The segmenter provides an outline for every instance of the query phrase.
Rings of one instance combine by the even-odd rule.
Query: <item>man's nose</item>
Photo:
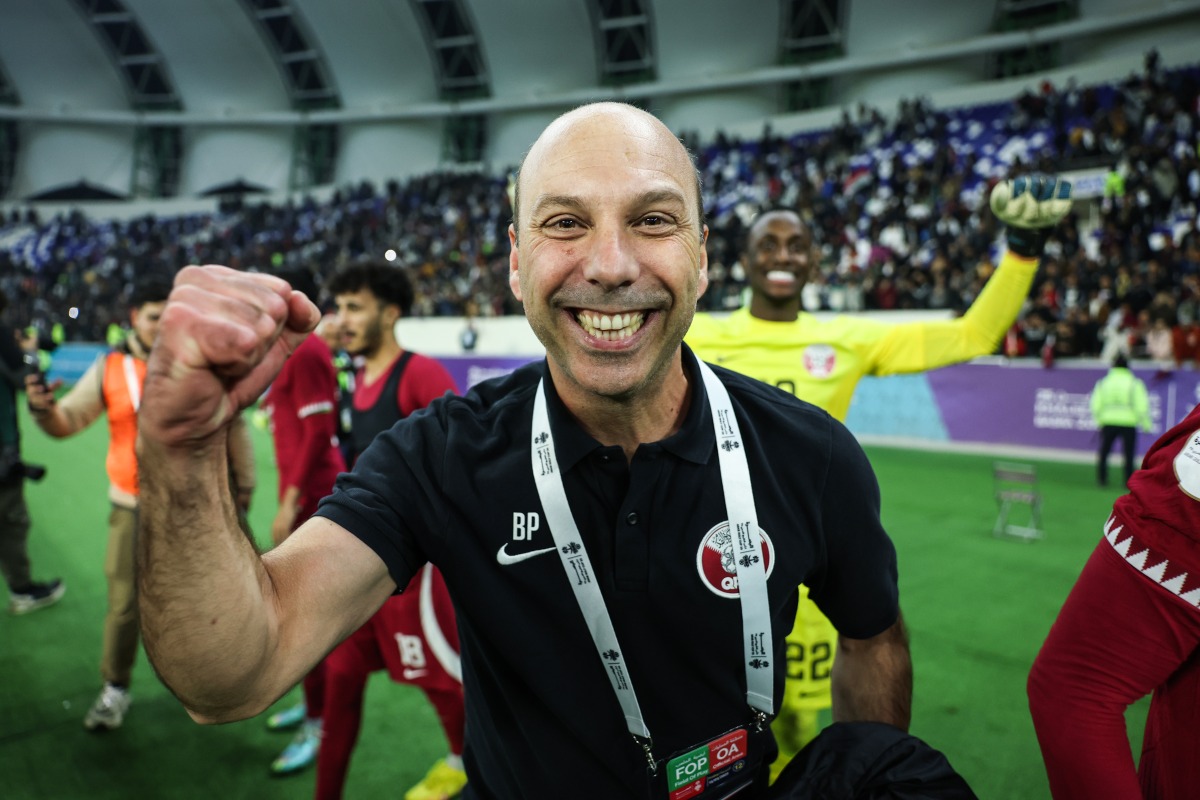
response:
[[[619,227],[603,230],[598,229],[593,238],[593,247],[584,267],[584,275],[587,280],[609,289],[631,284],[637,279],[640,268],[634,245],[627,231]]]

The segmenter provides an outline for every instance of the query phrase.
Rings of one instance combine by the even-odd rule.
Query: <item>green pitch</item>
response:
[[[1045,539],[1034,543],[993,538],[992,457],[867,448],[881,482],[884,520],[899,550],[902,603],[910,632],[915,671],[913,732],[943,751],[984,800],[1049,798],[1048,790],[1025,701],[1024,686],[1028,668],[1066,594],[1099,536],[1116,491],[1096,489],[1089,465],[1037,462],[1043,494]],[[103,571],[108,506],[103,464],[107,433],[102,421],[75,438],[55,442],[24,418],[26,460],[48,466],[46,480],[26,487],[33,523],[30,547],[37,578],[61,576],[69,588],[59,605],[18,618],[0,612],[0,774],[6,800],[121,799],[136,797],[239,799],[308,798],[313,794],[313,771],[286,778],[269,778],[268,765],[289,737],[266,732],[263,718],[210,728],[194,724],[156,677],[141,654],[132,688],[134,703],[122,729],[104,734],[87,734],[80,721],[100,686],[97,668],[105,595]],[[380,672],[370,679],[362,733],[350,768],[346,794],[351,797],[397,797],[447,749],[435,714],[417,689],[394,685]],[[266,544],[275,507],[276,478],[268,435],[255,429],[260,479],[250,517],[260,543]],[[1129,714],[1136,753],[1145,711],[1144,700]],[[299,698],[295,690],[279,706]]]

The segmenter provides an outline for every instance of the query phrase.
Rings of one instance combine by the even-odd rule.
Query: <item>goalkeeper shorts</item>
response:
[[[794,627],[786,640],[787,677],[780,710],[819,710],[828,708],[832,705],[831,672],[836,649],[837,633],[832,624],[809,598],[807,587],[801,586]]]

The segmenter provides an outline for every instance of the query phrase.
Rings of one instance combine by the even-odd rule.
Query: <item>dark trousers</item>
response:
[[[11,591],[26,590],[31,582],[30,563],[27,551],[27,541],[30,528],[30,520],[23,492],[23,479],[0,481],[0,574]]]
[[[1136,441],[1136,428],[1131,426],[1106,425],[1101,428],[1097,467],[1097,478],[1100,485],[1107,485],[1107,466],[1108,456],[1115,441],[1119,438],[1122,443],[1122,449],[1124,461],[1124,479],[1126,484],[1133,472]]]

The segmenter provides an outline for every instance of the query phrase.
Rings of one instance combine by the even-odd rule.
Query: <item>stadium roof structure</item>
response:
[[[1126,49],[1138,53],[1173,36],[1181,41],[1200,39],[1200,0],[1166,0],[1132,6],[1110,0],[993,0],[949,5],[941,0],[914,0],[901,10],[890,0],[478,0],[205,0],[0,0],[0,128],[0,150],[0,193],[26,196],[82,176],[129,193],[191,193],[241,175],[279,189],[363,176],[370,158],[348,170],[343,151],[364,147],[372,126],[406,124],[427,137],[456,139],[425,160],[505,160],[519,154],[546,119],[581,102],[618,98],[649,107],[676,127],[716,126],[763,119],[820,101],[831,105],[896,96],[906,75],[912,92],[989,79],[988,55],[1014,48],[1060,47],[1079,58]],[[295,151],[253,175],[205,132],[240,130],[243,140],[275,134],[271,147]],[[58,152],[82,146],[96,150],[93,161],[119,163],[104,174],[66,175],[52,167]],[[998,13],[1063,8],[1071,12],[1033,27],[1010,30],[996,24]],[[170,180],[144,181],[144,171],[165,168],[177,171]],[[409,146],[407,141],[386,143],[392,150]],[[4,164],[14,165],[6,188]],[[830,92],[811,91],[832,81]]]

